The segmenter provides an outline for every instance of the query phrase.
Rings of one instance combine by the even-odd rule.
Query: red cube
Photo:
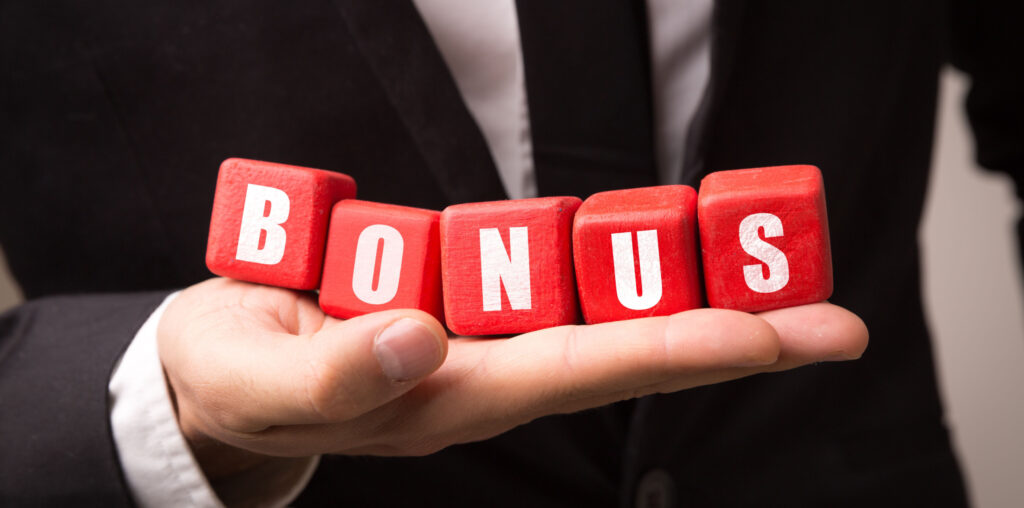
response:
[[[375,311],[399,308],[415,308],[430,313],[443,322],[439,230],[440,212],[430,210],[356,200],[344,200],[334,205],[327,242],[319,300],[321,308],[330,315],[341,318],[348,318]]]
[[[338,200],[355,197],[356,184],[348,175],[321,170],[260,161],[233,158],[224,161],[220,168],[214,201],[206,259],[208,268],[216,274],[241,280],[301,290],[315,289],[320,279],[325,239],[330,209]]]
[[[702,304],[696,242],[696,191],[685,184],[601,192],[593,195],[583,202],[575,217],[573,232],[573,246],[578,290],[584,318],[588,324],[670,314],[698,307]]]
[[[710,306],[753,312],[810,303],[827,299],[832,293],[832,269],[823,181],[819,169],[808,164],[717,172],[706,176],[701,183],[698,205],[698,215],[707,295]]]
[[[582,201],[574,197],[547,197],[521,200],[461,204],[447,207],[441,214],[442,269],[445,315],[449,329],[461,335],[514,334],[578,322],[578,310],[571,252],[571,229],[573,216]]]

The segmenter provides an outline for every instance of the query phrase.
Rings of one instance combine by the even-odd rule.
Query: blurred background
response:
[[[1008,177],[979,171],[972,160],[973,146],[961,106],[967,83],[965,76],[949,70],[943,75],[933,172],[923,227],[920,233],[924,255],[925,306],[935,339],[940,383],[946,403],[947,417],[975,505],[981,507],[1024,506],[1024,401],[1024,301],[1014,225],[1021,212]],[[10,277],[0,251],[0,311],[16,305],[22,298]]]
[[[1024,471],[1024,304],[1020,260],[1015,233],[1021,209],[1008,176],[980,171],[973,162],[973,145],[961,105],[969,82],[963,75],[948,70],[943,77],[934,158],[934,171],[920,237],[923,245],[925,306],[935,341],[940,384],[946,403],[946,413],[976,507],[1024,507],[1024,483],[1020,472]]]

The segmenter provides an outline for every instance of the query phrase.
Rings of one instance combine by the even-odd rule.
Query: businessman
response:
[[[714,2],[429,2],[335,0],[314,5],[147,2],[2,4],[3,120],[0,240],[29,302],[0,319],[1,501],[110,504],[270,503],[379,505],[862,505],[883,500],[962,506],[966,497],[942,418],[920,302],[916,234],[928,168],[938,68],[951,57],[975,78],[970,105],[982,164],[1021,176],[1020,78],[1003,56],[1018,36],[994,6],[923,1],[771,4],[726,0]],[[825,172],[836,277],[833,302],[752,315],[714,309],[596,326],[557,328],[505,339],[448,338],[432,318],[408,310],[379,313],[343,322],[323,317],[308,295],[208,277],[202,262],[215,167],[231,155],[339,170],[356,178],[363,199],[440,209],[448,204],[537,195],[586,195],[603,189],[671,183],[695,184],[710,171],[790,163],[815,163]]]

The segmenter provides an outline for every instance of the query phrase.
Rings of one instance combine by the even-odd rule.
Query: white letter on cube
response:
[[[286,241],[286,232],[281,225],[287,220],[290,209],[290,201],[286,193],[279,189],[248,183],[243,209],[236,255],[238,260],[270,265],[278,264],[284,256]],[[261,233],[266,231],[266,240],[262,249],[259,245]],[[268,202],[270,206],[269,213],[264,217],[264,210]]]
[[[499,231],[495,228],[479,229],[483,306],[483,311],[501,311],[501,286],[504,285],[511,309],[516,310],[531,309],[531,295],[528,232],[528,227],[511,227],[509,234],[511,255],[506,251]]]

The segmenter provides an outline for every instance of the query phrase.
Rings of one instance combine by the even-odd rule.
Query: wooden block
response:
[[[301,290],[315,289],[319,283],[329,214],[332,207],[338,200],[355,197],[356,184],[348,175],[321,170],[260,161],[233,158],[224,161],[221,165],[215,194],[206,259],[208,268],[216,274],[241,280]]]
[[[430,313],[443,322],[439,228],[440,212],[430,210],[356,200],[345,200],[336,204],[332,212],[319,299],[321,308],[330,315],[341,318],[348,318],[375,311],[400,308],[415,308]]]
[[[548,197],[521,200],[463,204],[446,207],[441,216],[442,273],[445,314],[449,328],[460,335],[514,334],[578,322],[578,310],[571,249],[571,229],[573,216],[582,201],[574,197]]]
[[[832,293],[832,268],[823,181],[820,171],[815,166],[799,165],[716,172],[702,179],[698,202],[698,214],[707,294],[710,306],[753,312],[810,303],[827,299]]]
[[[593,195],[583,202],[575,217],[573,229],[573,245],[578,291],[584,318],[587,323],[594,323],[670,314],[699,307],[701,303],[701,284],[696,245],[696,191],[685,184],[601,192]]]

